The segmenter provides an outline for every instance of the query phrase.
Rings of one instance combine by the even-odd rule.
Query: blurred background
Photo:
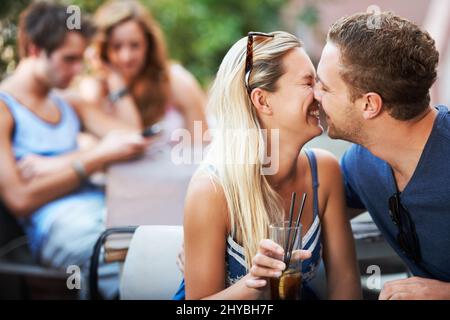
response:
[[[264,0],[229,0],[225,1],[207,0],[141,0],[159,22],[165,34],[170,56],[173,60],[178,61],[196,76],[206,90],[228,48],[238,39],[251,30],[263,31],[267,32],[282,29],[298,35],[302,40],[314,63],[318,62],[329,25],[342,16],[357,12],[370,10],[378,8],[382,11],[392,11],[417,23],[429,31],[436,41],[440,55],[439,78],[433,89],[432,96],[433,103],[450,104],[450,91],[444,89],[450,87],[450,12],[447,0],[416,0],[412,6],[409,0],[359,0]],[[29,4],[32,0],[2,0],[0,11],[0,80],[15,68],[17,61],[17,54],[15,46],[16,25],[20,11]],[[90,14],[105,1],[102,0],[73,0],[60,2],[78,5],[84,14]]]
[[[364,0],[264,0],[228,0],[224,1],[210,0],[141,0],[140,2],[149,9],[164,31],[171,59],[179,62],[195,76],[206,91],[216,72],[223,57],[231,45],[250,31],[264,31],[285,30],[295,34],[302,40],[306,49],[316,66],[319,60],[329,26],[340,17],[354,13],[369,10],[392,11],[415,22],[428,31],[435,40],[440,56],[438,79],[432,89],[432,104],[450,104],[450,10],[450,0],[417,0],[413,2],[406,0],[380,0],[376,1]],[[384,275],[383,281],[406,277],[407,271],[398,257],[382,239],[371,221],[370,216],[365,214],[352,221],[363,285],[368,277],[367,268],[372,265],[378,265],[382,268]],[[0,11],[0,81],[9,75],[16,67],[18,56],[15,43],[16,29],[19,14],[32,0],[1,0]],[[331,141],[325,134],[308,144],[309,147],[320,147],[329,150],[340,158],[349,145],[346,141]],[[71,0],[62,2],[79,6],[84,14],[91,14],[105,1],[101,0]],[[365,287],[364,297],[368,299],[377,299],[377,292]],[[324,277],[319,277],[316,284],[318,288],[324,288]],[[48,297],[43,294],[38,294],[39,298]]]

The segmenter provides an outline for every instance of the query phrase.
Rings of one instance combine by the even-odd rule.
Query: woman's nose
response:
[[[120,50],[119,57],[121,61],[121,62],[126,63],[130,62],[132,59],[132,53],[130,49],[125,47]]]

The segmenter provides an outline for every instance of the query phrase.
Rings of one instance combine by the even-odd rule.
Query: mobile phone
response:
[[[151,137],[159,134],[162,130],[162,128],[161,124],[157,123],[153,125],[148,127],[142,132],[142,136],[145,137]]]

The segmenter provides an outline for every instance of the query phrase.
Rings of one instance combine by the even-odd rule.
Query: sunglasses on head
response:
[[[273,38],[274,36],[275,35],[266,33],[258,32],[249,32],[247,36],[248,36],[247,46],[246,57],[245,70],[244,83],[247,90],[247,92],[250,96],[251,90],[249,83],[250,76],[253,66],[253,47],[254,37],[258,36],[263,37],[268,37]]]

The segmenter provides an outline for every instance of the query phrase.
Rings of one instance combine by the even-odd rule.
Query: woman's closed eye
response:
[[[135,49],[139,49],[141,46],[142,45],[138,42],[132,42],[129,44],[130,48]]]
[[[322,93],[326,93],[329,92],[328,88],[321,82],[319,78],[317,78],[316,81],[315,89],[321,91]]]
[[[307,75],[309,76],[302,77],[301,81],[300,79],[300,84],[303,86],[310,87],[314,87],[315,83],[314,77],[311,75]]]

